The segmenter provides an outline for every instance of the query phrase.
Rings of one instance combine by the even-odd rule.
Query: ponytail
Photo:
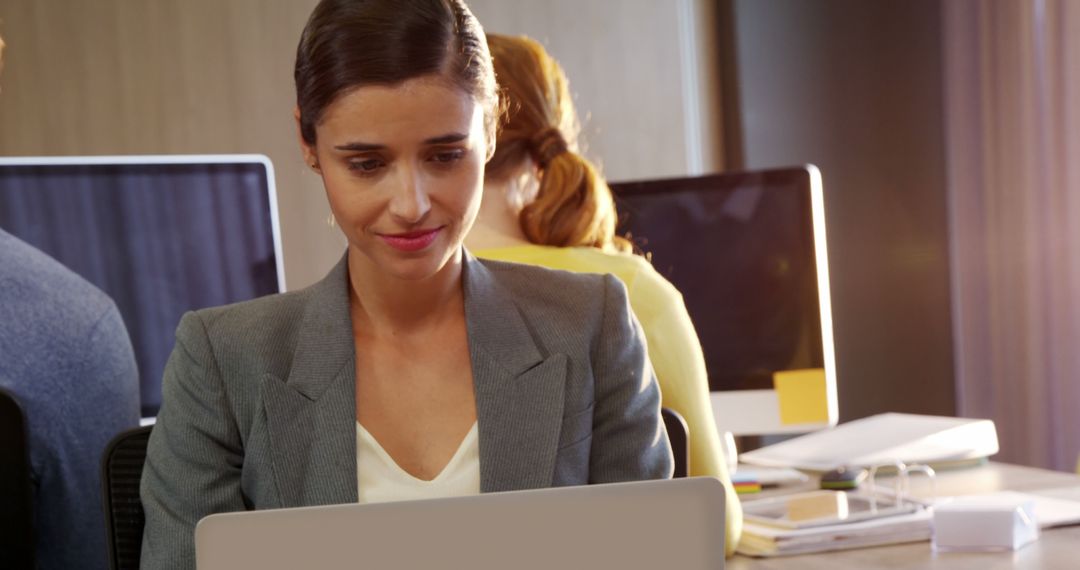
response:
[[[568,149],[563,142],[561,151],[552,152],[550,144],[546,147],[553,155],[544,157],[544,146],[539,146],[536,152],[540,171],[538,192],[535,200],[523,208],[519,220],[525,236],[533,243],[563,247],[584,246],[617,251],[631,251],[632,247],[629,241],[615,235],[617,219],[613,198],[608,185],[593,164],[577,153]]]
[[[631,252],[633,248],[629,241],[615,235],[617,216],[611,191],[596,167],[577,152],[576,141],[580,128],[564,73],[556,61],[549,56],[540,44],[528,38],[487,34],[505,112],[494,154],[486,167],[486,175],[496,180],[512,175],[522,162],[529,158],[537,166],[539,186],[534,200],[521,210],[518,221],[526,238],[536,244],[563,247],[583,246],[609,250]]]

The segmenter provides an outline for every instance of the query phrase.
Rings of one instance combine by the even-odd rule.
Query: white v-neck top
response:
[[[480,491],[480,472],[478,438],[478,426],[475,422],[450,461],[434,479],[427,481],[415,477],[400,467],[378,442],[361,424],[357,421],[357,461],[358,499],[360,504],[447,497],[477,495]]]

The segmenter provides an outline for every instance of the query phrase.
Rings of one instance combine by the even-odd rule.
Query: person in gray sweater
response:
[[[36,564],[38,569],[104,569],[108,565],[100,480],[100,462],[105,446],[114,435],[139,424],[138,374],[132,346],[116,306],[106,294],[45,254],[0,229],[0,386],[13,394],[27,416],[32,477]]]

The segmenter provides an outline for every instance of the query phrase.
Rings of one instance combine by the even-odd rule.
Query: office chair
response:
[[[669,439],[674,459],[674,478],[681,478],[688,477],[689,469],[689,448],[688,443],[689,431],[688,426],[681,414],[669,408],[662,408],[662,416]]]
[[[3,499],[4,508],[0,509],[0,568],[34,568],[34,539],[32,510],[33,492],[29,455],[28,433],[25,416],[20,405],[11,393],[0,387],[0,459],[0,495]]]
[[[139,490],[141,477],[146,456],[146,449],[152,426],[146,426],[125,431],[115,437],[105,449],[102,465],[102,484],[110,565],[113,570],[138,570],[140,561],[143,529],[145,521]]]

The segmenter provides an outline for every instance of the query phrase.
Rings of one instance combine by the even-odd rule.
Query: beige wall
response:
[[[8,45],[0,99],[0,155],[68,155],[206,153],[261,153],[270,156],[276,167],[287,281],[292,288],[311,282],[333,262],[341,248],[337,234],[324,223],[328,213],[318,179],[303,168],[296,142],[291,114],[294,98],[291,75],[296,42],[314,0],[5,0],[0,4],[1,32]]]
[[[506,34],[526,34],[542,42],[566,70],[582,122],[586,154],[602,165],[606,175],[613,180],[667,177],[718,171],[721,165],[719,95],[717,88],[716,52],[712,45],[712,2],[705,0],[470,0],[470,5],[488,31]]]
[[[344,241],[326,223],[328,211],[318,178],[305,169],[297,149],[291,112],[294,101],[292,70],[296,42],[314,0],[0,0],[0,32],[8,43],[0,100],[0,156],[204,153],[261,153],[270,156],[276,167],[287,282],[293,289],[318,279],[340,255]],[[705,0],[656,1],[652,0],[476,0],[472,6],[488,30],[530,34],[544,41],[568,69],[586,127],[589,155],[602,161],[608,176],[619,179],[678,175],[717,169],[716,122],[705,118],[712,107],[710,63],[697,48],[710,37],[691,33],[709,22]]]

